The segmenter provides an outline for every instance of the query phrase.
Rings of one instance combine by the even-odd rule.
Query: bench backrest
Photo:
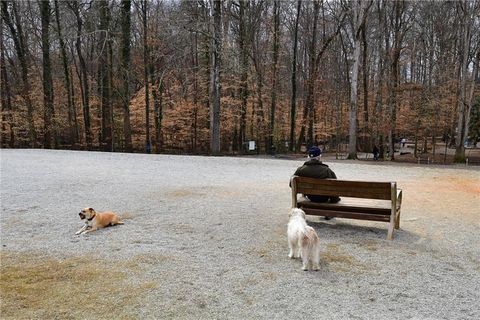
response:
[[[295,176],[291,177],[291,183],[292,191],[299,193],[313,195],[338,196],[375,199],[390,200],[396,198],[396,182],[375,182],[353,181],[330,179],[319,179]]]

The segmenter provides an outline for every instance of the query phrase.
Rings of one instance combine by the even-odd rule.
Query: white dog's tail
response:
[[[311,265],[312,270],[319,270],[320,253],[320,249],[319,238],[315,231],[312,227],[308,226],[306,228],[307,232],[300,238],[301,244],[301,255],[303,263],[302,270],[307,270]]]
[[[319,238],[317,234],[313,228],[309,226],[306,226],[305,231],[301,239],[301,246],[307,248],[311,249],[312,248],[319,242]]]

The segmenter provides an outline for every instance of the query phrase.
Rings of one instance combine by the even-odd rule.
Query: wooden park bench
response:
[[[402,190],[397,188],[396,182],[376,182],[352,181],[329,179],[319,179],[294,176],[291,178],[292,198],[292,208],[301,208],[308,215],[312,215],[379,221],[389,222],[387,239],[392,241],[394,228],[399,230],[400,224],[400,213],[402,198]],[[341,196],[341,201],[337,203],[321,203],[313,202],[305,198],[297,199],[297,194],[333,196]]]

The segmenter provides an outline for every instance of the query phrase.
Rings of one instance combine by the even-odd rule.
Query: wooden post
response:
[[[296,208],[297,206],[297,189],[296,182],[295,180],[296,176],[292,176],[290,180],[290,186],[292,190],[292,208]]]

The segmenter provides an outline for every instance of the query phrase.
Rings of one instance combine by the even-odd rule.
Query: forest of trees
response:
[[[356,158],[359,151],[369,151],[375,143],[383,153],[394,154],[394,143],[403,136],[419,144],[428,143],[434,147],[439,138],[456,148],[455,161],[465,161],[465,141],[479,141],[480,121],[480,1],[326,0],[301,1],[257,0],[199,0],[195,1],[153,0],[7,1],[1,0],[1,143],[3,148],[51,148],[158,153],[167,152],[210,154],[245,153],[250,140],[255,140],[259,152],[300,152],[310,145],[319,144],[328,150],[346,152],[350,158]]]

